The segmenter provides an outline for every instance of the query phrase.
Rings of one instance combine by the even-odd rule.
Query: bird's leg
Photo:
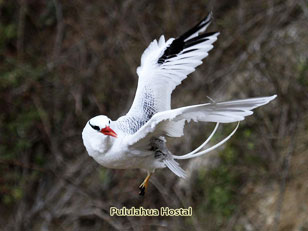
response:
[[[153,151],[154,153],[154,158],[160,158],[166,155],[161,151],[160,151],[164,146],[164,140],[156,138],[155,138],[151,140],[151,146],[150,151]],[[140,190],[139,195],[144,196],[145,193],[148,185],[149,180],[152,174],[148,170],[147,175],[147,176],[144,180],[139,187]]]
[[[150,178],[152,174],[153,173],[147,172],[147,176],[144,180],[139,187],[140,190],[139,195],[144,196],[145,193],[148,186],[148,183]]]

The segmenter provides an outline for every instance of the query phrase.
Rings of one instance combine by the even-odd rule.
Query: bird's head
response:
[[[88,125],[95,131],[106,136],[111,136],[117,138],[117,134],[115,133],[111,127],[111,122],[112,122],[108,117],[103,115],[99,115],[99,116],[94,117],[88,121]]]
[[[83,142],[87,149],[89,154],[92,156],[94,152],[99,152],[101,153],[107,151],[112,145],[116,139],[118,135],[117,134],[112,128],[113,128],[114,122],[106,116],[102,115],[99,115],[89,120],[83,130],[82,134]]]

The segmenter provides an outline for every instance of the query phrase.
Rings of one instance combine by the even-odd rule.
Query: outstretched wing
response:
[[[154,114],[161,111],[170,110],[171,94],[175,87],[180,84],[182,80],[186,78],[188,74],[192,73],[198,65],[202,63],[202,59],[208,55],[208,51],[213,48],[212,43],[217,40],[218,33],[206,33],[199,35],[207,28],[211,21],[212,15],[210,14],[194,27],[176,39],[172,38],[166,41],[163,35],[160,37],[159,41],[154,40],[143,53],[141,59],[141,66],[137,67],[138,81],[138,85],[134,101],[129,111],[126,116],[136,118],[142,118],[142,120],[148,121]]]
[[[126,140],[128,145],[135,148],[144,148],[148,147],[151,139],[157,137],[163,136],[172,137],[178,137],[183,136],[183,131],[186,120],[188,122],[192,120],[196,122],[200,121],[203,122],[229,123],[244,120],[245,117],[253,114],[253,109],[268,103],[276,97],[276,94],[275,96],[254,98],[216,103],[212,103],[189,106],[157,113],[140,129]]]

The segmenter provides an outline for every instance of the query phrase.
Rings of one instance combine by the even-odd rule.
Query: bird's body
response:
[[[159,41],[154,40],[144,52],[141,58],[141,66],[137,68],[138,80],[138,85],[134,101],[128,113],[112,122],[107,116],[100,115],[89,120],[82,133],[83,142],[88,152],[98,163],[107,168],[124,169],[130,169],[137,168],[148,171],[148,176],[141,186],[141,193],[144,193],[150,175],[155,169],[167,167],[179,177],[185,177],[185,172],[176,161],[176,159],[187,159],[202,155],[226,142],[234,133],[238,127],[224,140],[210,148],[202,150],[216,131],[219,123],[228,123],[241,121],[247,116],[253,114],[252,109],[264,105],[272,100],[277,96],[255,98],[215,103],[215,102],[178,108],[171,110],[171,92],[199,65],[213,47],[219,33],[203,33],[211,21],[211,14],[194,27],[176,39],[165,40],[164,36],[160,37]],[[175,156],[166,148],[166,143],[169,137],[182,137],[185,123],[190,121],[199,122],[215,122],[216,126],[209,138],[197,149],[190,153],[183,156]]]
[[[153,155],[153,144],[150,143],[148,148],[142,149],[133,147],[135,146],[130,146],[128,142],[133,135],[132,131],[128,131],[130,127],[123,125],[123,121],[111,121],[111,126],[118,136],[118,138],[108,137],[104,140],[101,139],[101,134],[91,132],[92,129],[88,123],[85,128],[83,133],[83,137],[84,143],[90,156],[91,156],[101,165],[108,168],[119,169],[133,169],[137,168],[146,170],[153,171],[158,168],[164,168],[165,166],[161,160],[157,156]],[[91,142],[87,142],[87,138],[85,138],[87,135],[92,137]],[[100,119],[100,115],[96,118]]]

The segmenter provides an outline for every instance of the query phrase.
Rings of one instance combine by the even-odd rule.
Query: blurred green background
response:
[[[136,1],[94,0],[90,1],[30,0],[0,0],[0,200],[0,230],[75,230],[227,230],[243,231],[260,230],[287,231],[291,230],[302,231],[308,230],[308,66],[308,4],[306,0],[272,0],[248,1],[208,0],[182,1],[178,0]],[[186,180],[179,179],[168,170],[160,170],[152,177],[148,192],[143,199],[138,194],[138,187],[146,174],[138,170],[112,170],[101,167],[88,156],[82,143],[81,132],[88,119],[99,114],[107,114],[112,120],[125,113],[131,104],[135,93],[137,78],[136,71],[142,52],[152,40],[163,34],[168,38],[180,35],[213,10],[214,21],[207,31],[220,31],[221,35],[203,64],[173,93],[172,106],[177,107],[205,102],[209,96],[217,101],[278,94],[278,99],[257,110],[241,124],[239,130],[225,146],[207,156],[180,163],[190,175]],[[193,206],[193,217],[109,217],[109,206],[156,208],[167,206],[173,208]],[[186,128],[186,137],[169,145],[174,154],[182,154],[195,148],[208,136],[213,124],[201,125],[192,124]],[[221,129],[214,140],[218,141],[234,127],[229,124]]]

